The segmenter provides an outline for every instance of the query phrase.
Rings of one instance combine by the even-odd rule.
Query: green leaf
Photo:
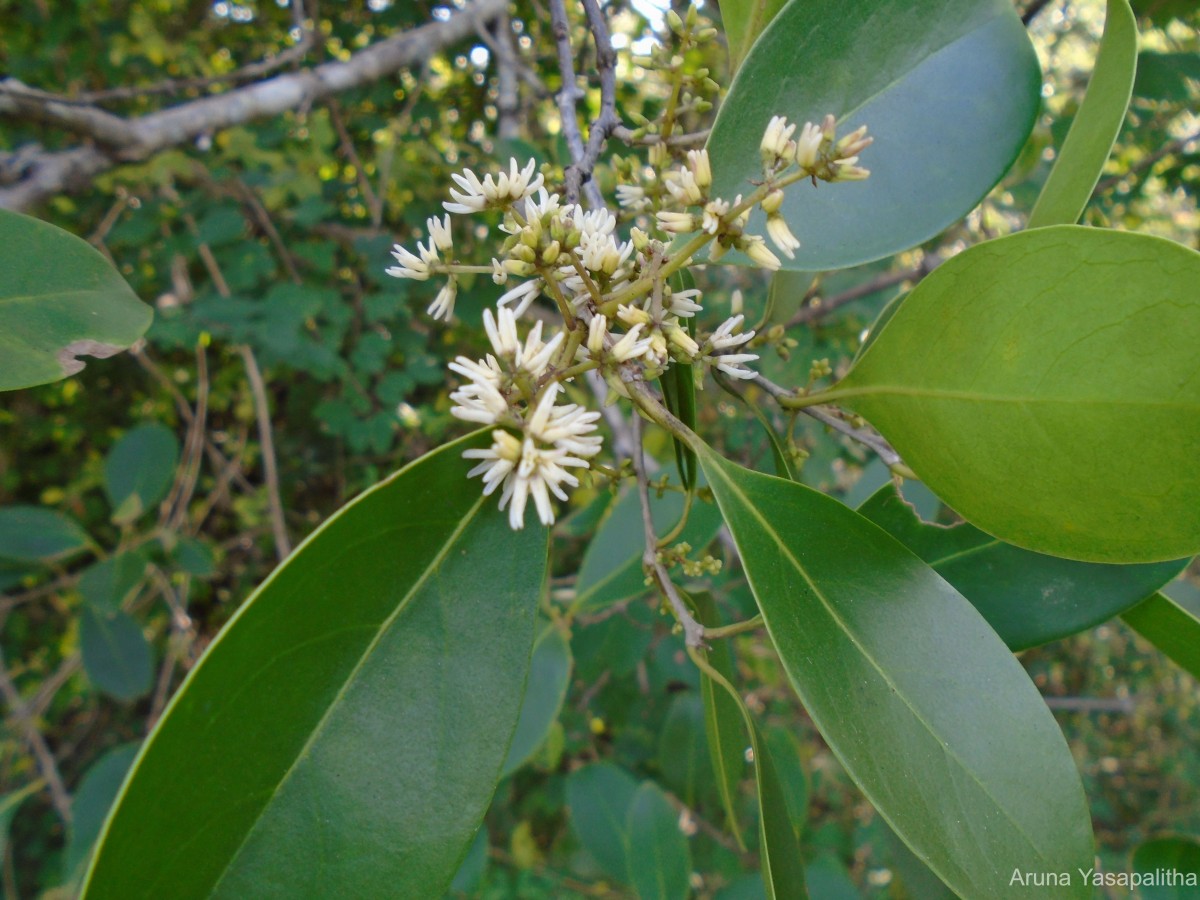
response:
[[[730,58],[730,71],[735,73],[759,35],[779,11],[786,4],[787,0],[718,0]]]
[[[79,636],[83,665],[89,679],[96,688],[119,700],[131,701],[148,693],[153,683],[153,653],[140,625],[127,614],[119,610],[106,612],[86,606],[81,610]]]
[[[81,870],[89,855],[122,784],[137,754],[140,744],[134,742],[121,745],[109,750],[89,767],[75,791],[71,805],[72,816],[63,864],[64,878],[70,883],[83,874]]]
[[[1011,871],[1071,871],[1091,864],[1093,847],[1088,809],[1071,754],[1051,714],[1018,662],[969,603],[893,537],[833,499],[801,485],[748,471],[724,460],[697,439],[699,460],[729,525],[771,637],[791,683],[832,750],[886,821],[957,893],[979,899],[1008,897]],[[1090,897],[1079,884],[1061,897]]]
[[[679,816],[663,792],[652,782],[646,781],[639,786],[630,803],[626,816],[626,831],[628,836],[627,881],[634,887],[640,900],[686,900],[690,893],[691,858],[687,840],[679,828]]]
[[[740,715],[749,738],[755,769],[757,796],[759,807],[759,848],[763,889],[768,900],[806,900],[805,877],[798,837],[786,792],[786,786],[780,777],[771,748],[764,740],[740,695],[727,675],[708,662],[704,651],[697,650],[692,653],[704,676],[704,681],[712,683],[736,709]]]
[[[486,827],[480,827],[459,869],[452,880],[449,890],[453,894],[471,894],[476,891],[487,866],[488,856],[488,832]]]
[[[931,238],[972,209],[1009,168],[1032,129],[1040,107],[1041,76],[1033,49],[1010,0],[791,0],[755,42],[723,102],[708,143],[714,177],[713,194],[728,198],[748,193],[762,177],[759,144],[770,117],[782,114],[794,123],[819,122],[827,113],[837,116],[841,133],[866,124],[876,140],[861,158],[872,177],[861,182],[814,186],[803,181],[788,188],[782,213],[802,245],[793,260],[783,260],[785,268],[807,270],[842,268],[890,255]],[[766,227],[762,212],[755,211],[746,230],[761,234]]]
[[[569,686],[572,663],[570,647],[560,629],[553,625],[547,625],[535,643],[519,719],[501,773],[501,778],[516,770],[538,750],[559,715]]]
[[[89,544],[88,535],[74,519],[56,510],[43,507],[15,505],[0,508],[0,558],[22,562],[49,561],[62,561],[86,549]]]
[[[705,734],[705,711],[701,697],[694,693],[686,692],[675,695],[663,721],[658,744],[658,758],[664,783],[689,807],[696,808],[698,799],[712,779],[708,763],[708,750]]]
[[[801,763],[799,744],[794,736],[784,728],[776,726],[768,729],[765,735],[765,747],[769,751],[779,785],[785,800],[794,832],[799,836],[804,833],[807,823],[810,790],[808,777]]]
[[[1127,566],[1080,562],[1036,553],[1009,545],[965,523],[950,527],[925,523],[899,495],[893,484],[885,485],[861,506],[858,512],[891,534],[934,569],[975,606],[1011,650],[1023,650],[1090,628],[1140,603],[1178,575],[1188,560]]]
[[[584,556],[576,583],[575,607],[579,610],[593,609],[646,593],[645,576],[642,565],[645,540],[642,528],[640,500],[631,485],[624,490],[608,512]],[[711,543],[720,529],[721,516],[714,504],[694,499],[687,523],[677,541],[687,541],[698,552]],[[651,512],[656,529],[661,535],[676,524],[684,509],[684,498],[678,491],[666,491],[660,499],[651,491]]]
[[[87,898],[299,896],[437,896],[446,890],[481,823],[518,718],[534,636],[535,613],[545,577],[547,530],[535,528],[512,532],[504,515],[466,477],[462,449],[486,445],[487,435],[477,434],[425,456],[361,495],[316,530],[245,603],[193,670],[151,736],[110,820],[83,893]]]
[[[1108,0],[1105,28],[1085,97],[1026,225],[1031,229],[1049,225],[1072,224],[1078,221],[1091,196],[1124,120],[1132,92],[1137,64],[1137,31],[1135,18],[1127,0]]]
[[[83,370],[83,356],[105,358],[129,347],[147,330],[153,314],[150,307],[142,303],[105,257],[83,240],[43,221],[0,209],[0,246],[4,246],[5,264],[0,270],[0,390],[10,390],[53,382]]]
[[[125,433],[109,452],[104,464],[104,486],[113,512],[113,520],[120,524],[132,522],[143,514],[156,508],[165,497],[173,482],[180,451],[178,439],[171,430],[158,423],[150,423],[133,428]]]
[[[93,564],[83,571],[79,579],[78,588],[85,602],[99,613],[112,613],[120,610],[124,601],[144,580],[149,559],[144,551],[139,548],[114,555]]]
[[[716,784],[728,826],[739,847],[745,847],[737,812],[738,789],[746,768],[745,755],[748,743],[743,727],[740,697],[726,691],[711,677],[701,679],[701,696],[704,706],[705,728],[712,770],[715,774]],[[715,641],[705,652],[705,658],[711,667],[732,685],[735,681],[734,660],[730,641]],[[695,592],[690,596],[703,624],[713,627],[718,625],[715,603],[711,595],[704,592]]]
[[[751,413],[758,422],[767,438],[776,475],[787,480],[797,480],[788,456],[781,443],[773,425],[760,405],[748,401],[742,393],[735,388],[729,380],[723,377],[714,369],[713,376],[718,385],[737,400]]]
[[[1200,620],[1173,600],[1162,593],[1157,593],[1122,615],[1122,619],[1139,634],[1194,677],[1200,679]]]
[[[860,900],[862,894],[858,891],[845,866],[833,855],[826,853],[816,859],[805,868],[806,880],[813,896],[819,900]]]
[[[659,379],[664,401],[669,411],[690,428],[695,428],[696,412],[694,370],[692,364],[674,363]],[[693,451],[677,438],[672,436],[677,468],[681,483],[688,491],[695,485],[696,460]]]
[[[998,538],[1031,550],[1095,562],[1153,562],[1180,558],[1200,552],[1200,479],[1186,477],[1200,454],[1200,319],[1200,254],[1161,238],[1055,225],[979,244],[943,263],[912,292],[849,374],[821,399],[842,402],[867,418],[886,436],[921,480],[968,521]]]
[[[1200,840],[1190,837],[1177,836],[1160,838],[1143,843],[1134,850],[1132,857],[1132,869],[1147,882],[1138,887],[1137,896],[1142,900],[1193,900],[1197,895],[1197,889],[1200,885]],[[1151,880],[1165,880],[1167,884],[1153,884]]]
[[[565,792],[570,814],[571,826],[583,847],[609,875],[623,882],[629,878],[628,861],[630,853],[627,815],[638,788],[637,782],[624,770],[608,762],[599,762],[574,771],[567,778]]]
[[[21,804],[30,796],[44,787],[44,782],[39,779],[5,795],[0,800],[0,857],[6,857],[10,830],[12,821]]]
[[[1133,88],[1134,95],[1152,100],[1177,103],[1187,102],[1193,95],[1188,82],[1200,81],[1200,53],[1190,52],[1160,53],[1145,51],[1138,55],[1136,76]]]

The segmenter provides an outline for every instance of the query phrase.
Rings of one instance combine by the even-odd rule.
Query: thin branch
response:
[[[569,186],[575,178],[587,186],[589,200],[595,208],[604,205],[598,187],[592,179],[592,174],[610,134],[621,124],[616,112],[615,100],[616,92],[616,55],[604,15],[596,0],[582,0],[595,47],[597,71],[600,79],[601,93],[601,106],[599,115],[589,126],[588,140],[584,156],[565,172],[565,178]]]
[[[71,801],[52,753],[38,728],[34,717],[30,712],[9,674],[0,650],[0,693],[9,709],[11,718],[15,720],[24,734],[25,740],[34,756],[51,797],[52,804],[64,824],[69,825],[72,820]]]
[[[1188,145],[1200,139],[1200,131],[1196,131],[1184,137],[1173,140],[1163,145],[1158,150],[1143,157],[1129,167],[1123,174],[1111,176],[1098,183],[1093,192],[1093,197],[1101,195],[1111,190],[1123,181],[1137,175],[1151,168],[1164,158],[1185,150]]]
[[[372,187],[352,138],[341,114],[340,104],[332,97],[326,105],[338,136],[341,150],[346,159],[355,169],[357,182],[362,193],[372,221],[380,221],[382,217],[382,201]]]
[[[628,144],[633,145],[649,146],[665,142],[661,135],[653,134],[637,135],[635,131],[619,124],[612,131],[610,135]],[[665,143],[669,146],[688,146],[702,144],[708,139],[712,129],[704,129],[696,132],[673,134],[666,138]]]
[[[684,632],[687,647],[704,647],[705,628],[694,618],[681,598],[665,567],[658,557],[658,541],[652,517],[649,496],[649,482],[645,467],[642,443],[642,418],[636,413],[632,418],[634,438],[636,445],[632,458],[636,476],[645,538],[644,566],[652,573],[662,592],[666,597]]]
[[[282,560],[290,554],[291,546],[285,524],[267,395],[264,382],[254,354],[249,346],[243,345],[237,347],[245,366],[253,397],[263,458],[264,473],[268,494],[268,502],[277,557]]]
[[[801,308],[787,323],[785,327],[808,324],[824,317],[846,304],[908,281],[918,281],[934,270],[943,260],[938,253],[927,253],[918,265],[906,270],[888,272],[860,284],[843,292]]]
[[[514,139],[520,134],[520,67],[513,38],[510,16],[506,12],[494,20],[490,28],[479,28],[479,34],[493,53],[497,75],[497,135],[502,139]]]
[[[578,87],[574,63],[574,54],[570,40],[570,27],[565,7],[565,0],[549,0],[549,4],[552,26],[562,83],[557,99],[563,133],[574,164],[578,165],[584,158],[585,147],[577,116],[576,105],[582,93]],[[577,203],[579,199],[580,182],[567,177],[565,181],[565,193],[568,203]]]
[[[432,22],[390,37],[353,54],[348,60],[330,62],[274,77],[129,120],[95,107],[61,102],[11,79],[0,81],[0,115],[43,122],[87,135],[97,143],[57,152],[41,152],[22,160],[17,181],[0,190],[0,208],[23,210],[63,191],[85,187],[95,175],[124,162],[143,160],[158,152],[208,134],[292,110],[305,109],[337,94],[373,83],[399,70],[420,64],[448,46],[474,33],[476,28],[507,10],[509,0],[478,0],[445,21]],[[0,171],[10,171],[12,154],[0,154]]]

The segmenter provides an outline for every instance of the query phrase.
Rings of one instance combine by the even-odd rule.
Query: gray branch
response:
[[[0,171],[17,180],[0,189],[0,208],[24,210],[58,193],[83,187],[97,174],[124,162],[143,160],[156,153],[218,131],[309,106],[333,96],[375,82],[402,69],[420,65],[446,47],[474,34],[476,30],[507,11],[509,0],[475,0],[467,8],[443,22],[433,22],[390,37],[356,53],[350,58],[279,76],[129,120],[95,107],[62,101],[12,79],[0,80],[0,116],[45,123],[86,136],[93,143],[60,152],[42,152],[24,160],[15,173],[9,155],[0,153]]]

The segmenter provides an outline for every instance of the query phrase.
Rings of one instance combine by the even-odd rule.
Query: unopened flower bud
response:
[[[555,240],[542,252],[542,260],[545,265],[553,265],[560,255],[561,249],[559,241]]]
[[[768,194],[761,203],[762,210],[770,216],[777,213],[781,206],[784,198],[784,194],[782,190],[776,189]]]

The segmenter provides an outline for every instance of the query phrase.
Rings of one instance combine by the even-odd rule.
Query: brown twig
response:
[[[264,469],[264,476],[268,493],[268,502],[277,558],[282,560],[290,554],[291,546],[285,524],[266,388],[256,359],[251,348],[245,344],[237,347],[244,363],[254,402]]]
[[[925,255],[920,264],[909,269],[885,273],[847,290],[823,300],[818,299],[811,305],[803,307],[786,323],[786,327],[808,324],[824,317],[840,307],[877,292],[910,281],[918,281],[934,270],[942,261],[942,257],[934,252]]]
[[[0,694],[9,708],[10,716],[22,731],[26,742],[34,756],[56,812],[65,825],[70,825],[72,818],[71,801],[52,753],[37,726],[36,717],[32,715],[11,678],[5,665],[2,650],[0,650]]]

